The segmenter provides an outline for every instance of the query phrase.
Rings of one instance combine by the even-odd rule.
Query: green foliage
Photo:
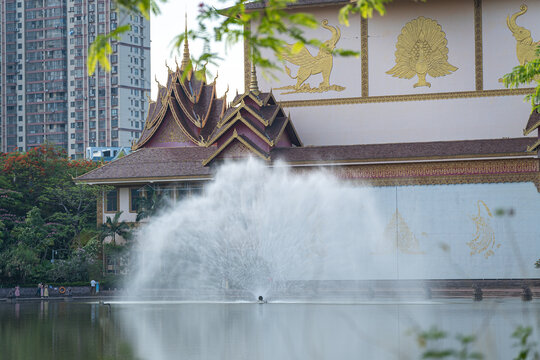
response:
[[[538,343],[529,341],[529,337],[530,337],[533,331],[531,327],[518,326],[511,336],[515,339],[518,341],[513,345],[519,349],[518,356],[513,359],[516,360],[540,360],[540,353],[536,349]]]
[[[167,200],[165,196],[161,193],[159,193],[154,189],[152,187],[148,187],[146,191],[144,196],[139,197],[137,205],[137,214],[136,221],[138,222],[142,220],[153,216],[160,210],[164,208],[167,204]]]
[[[540,259],[535,262],[535,267],[539,269],[540,269]]]
[[[217,53],[211,51],[213,41],[224,42],[227,46],[246,40],[251,46],[252,54],[252,61],[259,67],[271,69],[277,69],[276,64],[263,55],[264,50],[271,50],[280,58],[286,44],[285,38],[295,42],[299,48],[309,44],[320,48],[321,42],[316,39],[309,39],[304,36],[304,29],[315,28],[320,25],[311,14],[286,11],[287,6],[296,0],[265,0],[263,8],[253,9],[246,5],[253,0],[236,0],[233,5],[225,9],[217,9],[201,2],[199,6],[199,13],[197,17],[197,29],[189,31],[185,34],[179,34],[172,43],[177,51],[186,39],[197,40],[203,44],[203,53],[198,57],[194,57],[192,66],[204,69],[207,64],[216,64],[220,59]],[[111,69],[108,57],[111,52],[110,39],[118,39],[124,33],[129,32],[129,27],[122,26],[108,34],[98,36],[89,49],[88,67],[91,75],[94,71],[98,62],[105,70]],[[356,0],[344,6],[340,12],[339,19],[341,23],[348,25],[348,19],[351,14],[359,14],[364,17],[372,17],[374,10],[382,15],[386,12],[385,5],[393,0]],[[159,14],[159,3],[153,0],[116,0],[117,4],[129,13],[137,13],[149,18],[150,13]],[[334,53],[343,56],[358,56],[357,52],[349,50],[335,49]]]
[[[435,327],[433,327],[426,331],[419,332],[417,335],[417,341],[420,347],[426,349],[422,354],[422,359],[458,359],[462,360],[471,359],[482,359],[484,358],[482,354],[477,352],[471,352],[469,348],[476,341],[476,337],[473,335],[463,336],[465,335],[457,335],[455,338],[458,342],[459,349],[449,348],[443,348],[442,350],[440,342],[448,338],[448,334],[445,332]]]
[[[98,62],[106,71],[110,71],[110,67],[109,56],[112,52],[112,48],[110,42],[112,40],[120,40],[121,34],[131,30],[131,25],[124,25],[119,27],[107,34],[98,35],[94,41],[89,48],[88,53],[88,70],[90,75],[91,75],[95,72]]]
[[[89,256],[83,259],[84,249],[92,236],[96,236],[96,199],[101,189],[83,185],[76,185],[72,179],[100,165],[89,161],[74,161],[68,160],[64,151],[49,145],[44,145],[22,153],[0,153],[0,239],[0,283],[26,283],[73,278],[82,279],[91,262]],[[53,252],[55,262],[52,264]]]
[[[536,52],[537,58],[523,65],[514,67],[513,71],[503,76],[503,82],[506,87],[512,88],[516,88],[523,85],[535,84],[535,91],[524,98],[530,103],[533,109],[540,112],[540,45],[539,45]]]
[[[48,279],[54,282],[71,282],[76,281],[87,282],[89,278],[89,273],[94,272],[99,269],[100,264],[97,260],[99,252],[99,242],[96,236],[83,247],[80,247],[74,250],[72,254],[68,259],[56,261],[54,265],[48,272]]]
[[[124,221],[119,221],[120,216],[124,212],[120,211],[115,214],[113,218],[107,217],[106,222],[102,224],[101,229],[101,233],[102,241],[109,237],[111,238],[111,244],[116,246],[116,235],[121,236],[126,239],[130,237],[131,231],[130,225]]]

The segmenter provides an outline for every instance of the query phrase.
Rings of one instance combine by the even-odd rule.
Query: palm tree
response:
[[[107,217],[106,221],[101,226],[101,237],[103,242],[108,236],[112,237],[112,244],[116,246],[116,235],[124,237],[130,235],[130,226],[127,222],[123,221],[118,221],[123,211],[115,213],[114,218]]]
[[[162,193],[158,193],[155,189],[151,188],[146,191],[145,196],[141,196],[138,200],[137,204],[138,210],[136,220],[138,222],[143,219],[151,217],[156,214],[157,211],[163,208],[166,204],[166,199]]]
[[[106,272],[106,264],[105,243],[105,239],[110,236],[112,239],[111,243],[116,247],[116,234],[125,238],[130,235],[130,225],[124,221],[119,221],[120,216],[123,212],[121,211],[116,213],[113,218],[107,217],[106,221],[101,226],[100,238],[102,243],[102,250],[103,272],[104,276]]]

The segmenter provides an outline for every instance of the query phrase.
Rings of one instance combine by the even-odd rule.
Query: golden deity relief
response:
[[[486,259],[495,253],[493,250],[499,248],[500,244],[496,244],[494,231],[490,223],[490,218],[492,217],[492,213],[488,207],[482,200],[478,200],[477,204],[478,210],[478,214],[471,217],[476,227],[476,231],[472,240],[466,244],[471,248],[470,255],[483,254]],[[485,211],[482,211],[482,204]]]
[[[321,22],[321,26],[332,33],[332,37],[321,45],[317,55],[313,56],[306,47],[302,47],[299,51],[294,51],[294,44],[287,44],[286,49],[281,55],[287,61],[295,65],[299,66],[296,76],[292,76],[290,68],[285,65],[286,72],[289,77],[297,80],[295,85],[290,85],[277,88],[275,90],[291,90],[281,94],[306,93],[320,93],[330,91],[343,91],[345,87],[334,85],[330,85],[330,77],[333,66],[333,51],[341,36],[341,32],[339,26],[329,26],[326,19]],[[317,88],[312,88],[306,81],[312,76],[322,74],[322,81]]]
[[[517,42],[516,49],[516,54],[520,65],[523,65],[535,59],[536,59],[536,50],[540,43],[540,42],[534,42],[531,35],[531,31],[528,30],[523,27],[517,25],[516,22],[517,17],[524,15],[527,12],[528,8],[525,4],[522,4],[519,11],[510,16],[507,17],[507,25],[510,30],[515,38]]]
[[[424,86],[431,87],[430,83],[426,81],[426,75],[433,77],[439,77],[448,75],[459,69],[448,62],[448,51],[446,35],[442,30],[442,27],[434,20],[422,16],[407,23],[403,28],[396,44],[395,60],[396,64],[394,67],[386,72],[394,77],[410,79],[417,75],[419,81],[413,85],[414,88]]]
[[[384,248],[374,253],[388,253],[396,250],[392,249],[396,249],[405,254],[424,254],[425,252],[420,250],[420,246],[419,241],[415,235],[411,230],[409,226],[397,209],[396,210],[386,227],[383,236],[385,242],[383,246]],[[422,235],[426,235],[424,232]]]

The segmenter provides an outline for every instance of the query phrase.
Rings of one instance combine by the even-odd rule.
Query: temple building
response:
[[[339,23],[337,13],[346,0],[297,0],[288,11],[308,11],[320,22],[321,26],[307,35],[324,41],[325,46],[318,49],[306,47],[299,52],[284,54],[283,72],[274,79],[257,81],[257,71],[250,63],[249,44],[245,44],[245,92],[228,101],[228,93],[221,97],[216,96],[216,79],[207,80],[202,70],[189,70],[189,49],[186,41],[183,60],[174,70],[169,68],[167,83],[159,86],[157,99],[149,104],[148,115],[140,139],[132,147],[132,153],[77,178],[80,183],[112,185],[116,189],[108,192],[98,206],[98,222],[122,210],[122,220],[134,222],[137,214],[137,200],[150,188],[177,200],[201,191],[223,161],[253,156],[270,165],[280,159],[294,168],[311,169],[327,168],[340,178],[379,189],[388,227],[392,232],[389,242],[404,264],[410,264],[409,271],[389,273],[386,278],[415,278],[414,259],[434,252],[440,242],[455,244],[452,256],[461,266],[451,269],[434,266],[433,278],[460,278],[464,270],[469,278],[538,278],[538,274],[523,272],[519,263],[533,264],[540,255],[540,158],[540,115],[522,100],[533,88],[505,89],[500,78],[514,66],[529,61],[529,38],[540,39],[540,23],[536,21],[540,3],[529,0],[453,0],[418,2],[398,0],[388,5],[387,14],[368,19],[352,16],[348,27]],[[329,52],[336,47],[359,51],[360,57],[338,57]],[[512,233],[519,245],[508,243],[506,233],[510,219],[514,225]],[[517,247],[522,258],[509,261],[505,256],[515,252]],[[259,11],[264,3],[256,2],[247,6],[253,11]]]

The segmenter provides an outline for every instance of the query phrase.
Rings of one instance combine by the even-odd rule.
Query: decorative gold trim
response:
[[[523,174],[540,174],[540,161],[537,159],[488,159],[486,160],[472,160],[440,162],[418,163],[378,164],[355,165],[338,167],[335,172],[337,176],[347,179],[406,179],[437,177],[462,177],[466,178],[470,176],[489,175],[499,176]]]
[[[87,183],[92,184],[102,184],[113,183],[115,184],[124,182],[131,185],[139,183],[141,184],[145,184],[149,182],[169,181],[173,181],[178,180],[178,181],[189,180],[208,180],[212,179],[212,175],[193,175],[191,176],[174,176],[152,177],[142,177],[140,178],[136,177],[132,178],[120,178],[98,179],[91,179],[89,180],[85,179],[77,180],[77,184]]]
[[[178,93],[179,92],[176,88],[176,86],[171,86],[173,90],[176,101],[179,106],[184,113],[184,114],[196,127],[201,128],[202,124],[200,120],[195,118],[185,106],[183,102],[180,99],[180,97]],[[197,114],[193,112],[196,116]]]
[[[538,183],[540,182],[540,178],[537,174],[529,173],[523,174],[507,174],[485,175],[450,176],[431,177],[419,178],[405,178],[383,179],[354,179],[357,181],[368,184],[371,186],[398,186],[443,185],[474,184],[510,183],[533,183],[538,188]]]
[[[494,183],[532,182],[540,193],[540,160],[536,158],[510,159],[462,161],[414,163],[348,165],[336,167],[332,170],[339,177],[346,180],[378,186],[438,185],[459,184]],[[78,180],[77,183],[102,183],[106,184],[126,182],[132,184],[172,180],[173,181],[211,179],[212,174],[195,176],[177,176],[86,180]],[[312,167],[296,167],[292,164],[292,169],[297,172],[308,172],[318,167],[314,162]],[[250,145],[242,141],[244,145],[251,149]],[[231,136],[229,143],[235,138]],[[251,150],[258,152],[255,148]]]
[[[483,91],[483,48],[482,7],[482,0],[474,0],[474,18],[475,40],[475,85],[477,91]]]
[[[244,38],[244,92],[247,92],[249,88],[250,77],[251,73],[251,62],[250,45],[249,41],[245,36]],[[245,25],[244,26],[244,34],[247,32],[251,33],[251,24],[249,23]]]
[[[141,137],[139,141],[131,147],[133,151],[137,150],[146,144],[154,135],[157,130],[161,124],[166,114],[168,107],[168,102],[164,103],[161,108],[151,124],[149,129],[150,133],[145,139],[141,141]]]
[[[523,135],[526,136],[536,129],[540,127],[540,120],[539,120],[532,126],[528,129],[524,129],[523,131]],[[534,111],[536,111],[535,109]]]
[[[222,131],[219,132],[209,140],[206,145],[207,147],[213,144],[218,139],[223,136],[228,129],[238,121],[240,121],[246,125],[256,135],[270,146],[274,146],[274,141],[270,141],[265,134],[255,127],[248,121],[238,112],[234,119],[223,125],[225,125]]]
[[[436,156],[411,157],[401,158],[380,158],[358,159],[342,160],[338,159],[313,161],[293,161],[286,163],[292,166],[299,165],[333,165],[337,166],[337,164],[369,164],[373,165],[382,164],[400,163],[404,164],[419,161],[424,161],[428,163],[441,162],[447,163],[453,161],[470,161],[473,159],[491,160],[503,157],[509,157],[514,158],[519,157],[527,159],[531,159],[532,158],[530,153],[522,152],[517,153],[509,153],[499,154],[495,153],[491,154],[484,154],[456,155],[450,157]],[[292,126],[292,121],[290,123]]]
[[[220,147],[207,159],[203,160],[202,165],[205,166],[210,162],[226,148],[233,140],[237,140],[264,160],[269,161],[271,157],[266,156],[258,150],[249,144],[242,136],[237,133],[236,129],[235,129],[232,136]]]
[[[361,97],[369,97],[369,70],[368,63],[369,65],[368,50],[368,19],[362,17],[360,22],[361,30],[361,92]]]
[[[175,111],[173,111],[173,107],[171,103],[172,99],[169,99],[168,105],[170,109],[172,115],[175,121],[181,130],[187,137],[187,138],[195,144],[200,146],[204,145],[198,140],[193,137],[185,128],[178,117]]]
[[[237,99],[233,99],[233,101],[231,104],[233,107],[245,101],[243,100],[247,97],[251,98],[255,103],[261,107],[267,104],[267,103],[269,99],[268,95],[266,101],[264,101],[256,96],[252,93],[248,92],[243,94],[239,97]]]
[[[538,149],[539,146],[540,148],[540,139],[537,141],[532,145],[527,147],[527,152],[533,152]]]
[[[359,104],[370,103],[398,102],[435,100],[486,97],[509,96],[524,95],[532,93],[535,89],[533,88],[524,88],[522,89],[507,89],[489,90],[475,91],[453,92],[439,93],[417,94],[400,95],[361,97],[328,99],[308,100],[285,101],[278,102],[284,107],[326,106],[331,105]]]
[[[236,110],[232,112],[225,118],[219,121],[217,125],[219,128],[226,124],[229,120],[233,118],[234,115],[239,113],[243,109],[249,113],[256,119],[266,126],[272,125],[275,117],[281,108],[282,107],[278,105],[275,112],[272,115],[271,119],[267,121],[250,107],[246,105],[243,99],[242,99],[239,106]]]
[[[204,128],[207,122],[209,116],[211,112],[212,108],[214,104],[214,100],[216,97],[216,85],[215,81],[214,81],[211,86],[212,86],[212,90],[211,101],[206,114],[203,119],[201,123],[201,128]],[[200,100],[200,94],[202,94],[202,89],[199,93],[198,99],[197,102]],[[227,86],[227,90],[228,92],[228,88]],[[223,96],[226,96],[226,92],[225,95]]]

